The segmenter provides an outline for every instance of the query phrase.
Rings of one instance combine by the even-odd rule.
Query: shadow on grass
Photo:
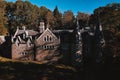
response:
[[[108,79],[113,80],[120,80],[119,74],[120,72],[120,64],[116,63],[102,64],[98,64],[94,65],[88,64],[87,66],[83,66],[83,69],[82,69],[78,67],[76,68],[60,64],[58,66],[57,64],[55,65],[39,64],[31,62],[26,62],[10,61],[0,61],[0,80],[110,80]]]
[[[6,62],[0,62],[0,80],[74,80],[74,73],[76,72],[71,69],[70,68],[70,67],[62,65],[54,65],[38,64],[33,63],[27,62],[29,63],[25,62],[26,63],[20,62],[13,62],[10,61]]]

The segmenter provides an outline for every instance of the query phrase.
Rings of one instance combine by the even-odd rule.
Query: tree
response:
[[[15,21],[16,23],[15,19],[16,20],[14,16],[15,16],[14,11],[15,13],[16,8],[15,4],[13,2],[10,2],[6,3],[6,16],[8,20],[7,28],[10,35],[14,33],[12,32],[15,32],[15,27],[13,26],[17,26],[16,25]]]
[[[96,23],[100,22],[102,24],[103,30],[104,35],[106,44],[104,52],[105,56],[105,58],[111,59],[110,62],[113,58],[117,59],[116,58],[118,55],[120,58],[120,51],[119,53],[120,47],[118,44],[120,44],[119,39],[120,35],[119,37],[120,33],[119,35],[120,31],[120,15],[119,17],[120,13],[120,3],[111,3],[113,4],[108,4],[108,5],[101,7],[98,8],[94,10],[94,14],[92,16],[91,14],[90,21],[91,23],[95,25]],[[110,50],[112,51],[109,51]]]
[[[47,24],[48,29],[49,28],[53,26],[52,25],[54,24],[54,17],[52,12],[50,11],[49,10],[45,16]]]
[[[8,33],[6,28],[7,22],[7,18],[5,17],[6,13],[5,9],[6,7],[6,3],[2,0],[0,0],[0,35],[6,35],[6,33]]]
[[[100,7],[94,10],[94,16],[97,20],[99,17],[100,22],[104,25],[103,28],[107,30],[109,29],[110,30],[114,30],[114,31],[118,30],[118,26],[120,26],[120,15],[119,17],[120,11],[120,4],[118,3],[112,3],[114,4],[109,4],[103,7]]]
[[[68,10],[69,11],[64,12],[62,22],[64,28],[68,29],[72,29],[74,26],[74,15],[72,11]]]
[[[42,6],[39,8],[39,18],[40,20],[44,20],[45,22],[45,17],[48,11],[48,9],[46,7]]]
[[[55,23],[54,24],[55,28],[60,28],[62,25],[62,15],[59,11],[57,6],[56,6],[53,12],[53,14],[55,19]]]
[[[38,23],[39,23],[38,19],[39,15],[39,8],[36,6],[32,4],[28,1],[24,1],[24,3],[22,0],[18,0],[14,3],[10,2],[8,2],[6,6],[8,7],[6,7],[7,13],[6,15],[8,19],[8,29],[10,34],[14,34],[14,33],[16,30],[17,26],[20,28],[22,28],[23,25],[27,27],[29,29],[36,29],[34,28],[38,27]]]
[[[79,12],[78,11],[77,17],[79,21],[79,23],[81,27],[85,27],[88,26],[88,23],[90,15],[85,13]]]

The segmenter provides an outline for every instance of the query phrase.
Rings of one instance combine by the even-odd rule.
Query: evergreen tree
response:
[[[62,22],[64,28],[67,29],[73,29],[74,27],[74,18],[75,20],[73,12],[69,10],[65,12],[64,11]]]
[[[55,19],[55,23],[54,24],[55,28],[60,28],[62,25],[62,15],[59,11],[57,6],[56,6],[53,12],[53,14]]]

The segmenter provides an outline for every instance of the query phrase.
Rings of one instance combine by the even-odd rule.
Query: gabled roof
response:
[[[26,30],[26,32],[25,30],[26,34],[30,36],[34,36],[38,34],[38,32],[33,30]]]
[[[50,32],[48,33],[57,39],[59,39],[54,35],[56,34],[53,34],[51,30],[48,28],[36,39],[39,40],[44,34],[45,36],[46,32]]]
[[[25,43],[27,42],[20,38],[22,37],[18,36],[16,36],[18,37],[14,38],[14,42],[19,41],[19,43]]]
[[[38,32],[33,30],[23,30],[17,29],[14,35],[14,38],[19,35],[24,34],[24,33],[29,36],[34,36],[38,34]]]
[[[25,38],[27,39],[22,39],[20,36],[16,36],[18,37],[14,38],[14,42],[16,42],[17,39],[19,42],[20,43],[27,43],[29,41],[31,43],[32,43],[32,39],[29,37]]]
[[[14,38],[18,35],[22,34],[26,31],[17,29],[14,35]]]

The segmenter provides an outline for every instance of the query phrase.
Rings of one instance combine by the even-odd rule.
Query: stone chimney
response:
[[[22,27],[25,32],[26,28],[25,25],[24,27],[23,25]]]
[[[47,28],[50,28],[50,25],[48,21],[47,26]]]
[[[43,33],[45,29],[45,25],[44,22],[40,22],[39,30],[41,34],[42,33]]]

